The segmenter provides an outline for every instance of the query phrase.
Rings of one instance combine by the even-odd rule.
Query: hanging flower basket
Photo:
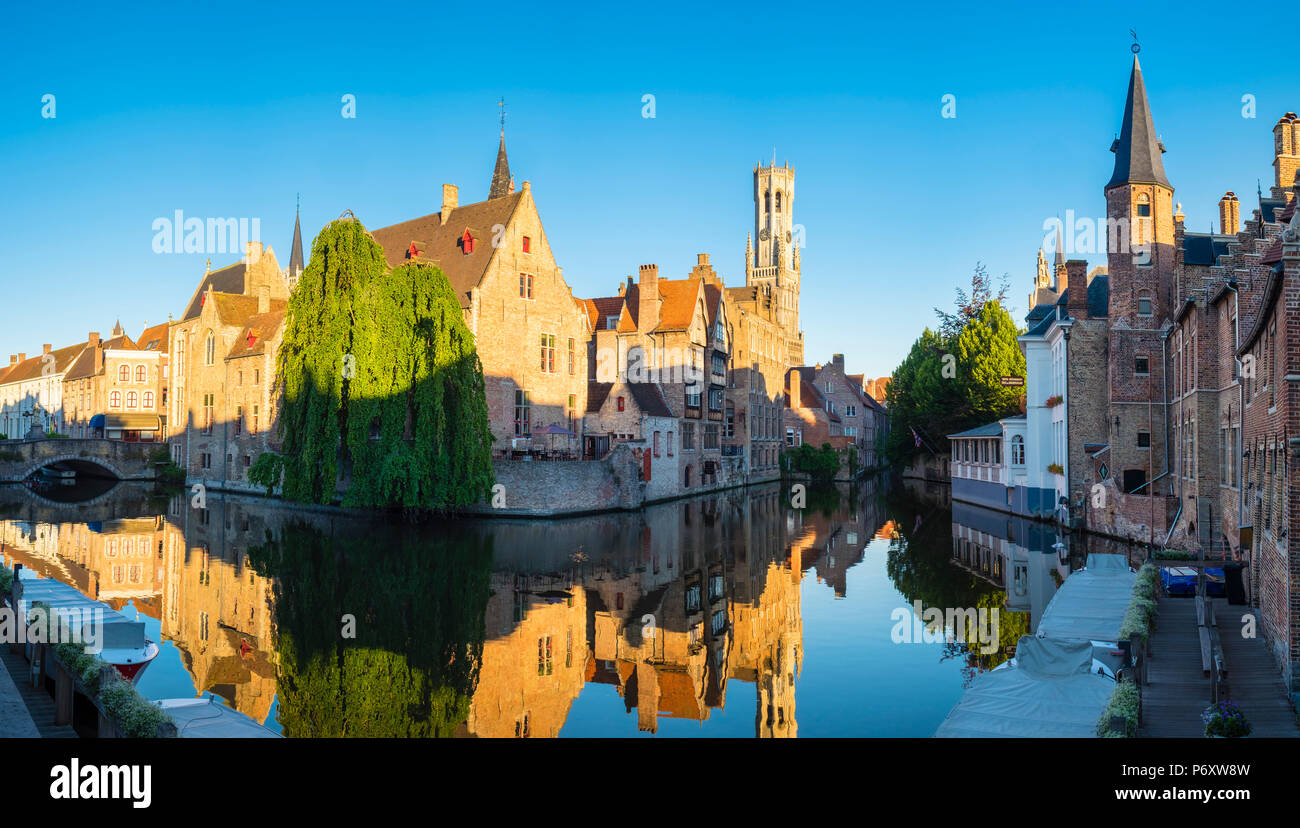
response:
[[[1233,701],[1223,701],[1206,708],[1203,712],[1201,717],[1204,724],[1206,736],[1212,738],[1239,738],[1251,734],[1252,727],[1238,706]]]
[[[1063,396],[1058,394],[1049,397],[1045,402],[1045,407],[1052,408],[1063,403]]]
[[[1063,468],[1060,464],[1056,463],[1052,463],[1047,466],[1047,470],[1051,473],[1056,474],[1063,474]]]

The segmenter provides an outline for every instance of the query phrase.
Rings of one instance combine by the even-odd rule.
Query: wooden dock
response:
[[[1157,628],[1150,638],[1150,659],[1147,665],[1147,685],[1142,687],[1142,722],[1138,732],[1139,737],[1203,738],[1202,711],[1210,705],[1213,692],[1212,680],[1204,670],[1203,627],[1199,622],[1195,598],[1162,596],[1158,599]],[[1209,598],[1225,663],[1228,698],[1237,703],[1253,726],[1252,737],[1300,737],[1300,729],[1278,669],[1263,638],[1242,638],[1240,618],[1251,608],[1229,605],[1224,598]]]

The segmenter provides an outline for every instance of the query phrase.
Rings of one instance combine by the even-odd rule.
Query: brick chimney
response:
[[[246,264],[251,266],[259,262],[262,256],[263,250],[263,244],[259,241],[249,241],[246,245]]]
[[[801,372],[796,369],[791,369],[788,375],[789,388],[788,405],[791,410],[795,410],[802,407],[801,400],[801,388],[802,376]]]
[[[92,350],[93,358],[93,369],[95,373],[99,373],[103,371],[104,363],[104,352],[99,332],[89,332],[87,346]]]
[[[1300,167],[1300,119],[1295,112],[1287,112],[1277,123],[1274,128],[1275,146],[1275,170],[1276,186],[1280,188],[1288,187],[1294,180],[1297,171]]]
[[[654,330],[658,325],[661,304],[658,285],[658,265],[650,264],[641,266],[639,272],[638,327],[642,332]]]
[[[269,312],[270,292],[269,286],[265,285],[259,285],[257,289],[258,313],[263,314]]]
[[[52,351],[52,344],[43,344],[43,355],[49,355]]]
[[[20,352],[17,356],[17,361],[20,363],[26,360],[26,352]]]
[[[1088,294],[1087,261],[1079,259],[1072,259],[1065,262],[1066,280],[1067,284],[1061,289],[1070,288],[1067,300],[1067,308],[1071,317],[1080,318],[1088,318]]]
[[[1228,191],[1218,202],[1221,226],[1221,233],[1227,235],[1235,235],[1240,231],[1239,202],[1233,191]]]
[[[442,184],[442,207],[440,213],[440,224],[445,225],[449,220],[451,212],[458,208],[458,186],[451,184]]]

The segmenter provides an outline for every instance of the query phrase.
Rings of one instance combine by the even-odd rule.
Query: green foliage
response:
[[[0,563],[0,594],[8,595],[11,589],[14,577],[13,571]]]
[[[257,482],[270,487],[278,480],[285,498],[312,503],[330,503],[342,473],[350,471],[345,506],[398,506],[414,511],[455,509],[485,499],[493,483],[490,450],[491,439],[481,365],[456,295],[441,270],[426,264],[406,263],[388,272],[382,250],[355,218],[331,222],[315,239],[310,262],[290,300],[285,336],[277,361],[277,382],[284,396],[280,427],[284,445],[281,461],[266,460]]]
[[[109,718],[115,722],[118,728],[125,736],[133,738],[157,738],[159,725],[172,722],[171,717],[159,706],[146,699],[138,692],[133,684],[124,680],[118,680],[110,683],[108,687],[100,689],[99,700]]]
[[[386,529],[379,538],[370,529],[364,539],[324,533],[305,525],[290,525],[276,538],[248,549],[252,567],[274,583],[279,720],[287,737],[448,737],[465,723],[479,674],[486,626],[492,559],[491,543],[458,534],[456,526],[436,535]],[[354,638],[343,635],[340,618],[355,616]]]
[[[186,477],[185,470],[173,462],[169,462],[159,470],[160,478],[165,482],[174,484],[178,483],[183,483]]]
[[[1104,738],[1121,737],[1134,737],[1137,733],[1140,698],[1140,688],[1132,681],[1124,680],[1118,682],[1097,723],[1097,735]],[[1110,725],[1111,717],[1122,716],[1125,720],[1125,731],[1121,733],[1111,732]]]
[[[23,454],[18,451],[5,449],[7,450],[0,450],[0,461],[6,461],[13,462],[23,460]]]
[[[782,453],[786,471],[808,474],[814,482],[828,482],[834,480],[840,468],[840,460],[838,452],[828,443],[824,443],[821,448],[815,449],[809,444],[805,443],[794,449],[787,449]]]
[[[272,496],[276,488],[282,485],[285,462],[283,456],[272,452],[262,452],[248,470],[248,480],[257,485],[265,487],[268,496]]]
[[[1157,609],[1156,595],[1159,572],[1157,565],[1148,562],[1140,568],[1134,585],[1130,602],[1125,613],[1119,635],[1120,639],[1129,639],[1138,634],[1146,638],[1150,635]]]
[[[163,463],[168,463],[171,459],[169,450],[166,445],[157,445],[149,453],[149,457],[150,461],[156,464]]]
[[[1252,732],[1253,727],[1235,702],[1229,701],[1221,701],[1206,708],[1202,714],[1205,735],[1209,737],[1213,736],[1229,738],[1238,738],[1247,736]]]
[[[48,439],[69,439],[69,435],[65,434],[57,433],[51,430],[44,436]]]
[[[947,435],[1018,413],[1022,387],[1003,387],[1002,376],[1026,376],[1025,362],[1016,338],[1022,332],[1001,305],[1006,286],[994,296],[987,273],[978,265],[969,296],[959,289],[956,314],[936,310],[940,318],[940,332],[926,328],[892,375],[887,394],[891,423],[884,452],[894,463],[905,463],[918,453],[949,451]],[[925,441],[918,450],[912,432],[913,427]]]

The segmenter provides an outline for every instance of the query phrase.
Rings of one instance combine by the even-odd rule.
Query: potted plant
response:
[[[1252,731],[1252,727],[1238,706],[1233,701],[1222,701],[1205,709],[1202,714],[1202,719],[1205,729],[1205,735],[1210,738],[1237,738],[1249,735]]]
[[[1061,404],[1063,401],[1063,395],[1057,394],[1055,395],[1049,396],[1045,402],[1045,407],[1051,408]]]

